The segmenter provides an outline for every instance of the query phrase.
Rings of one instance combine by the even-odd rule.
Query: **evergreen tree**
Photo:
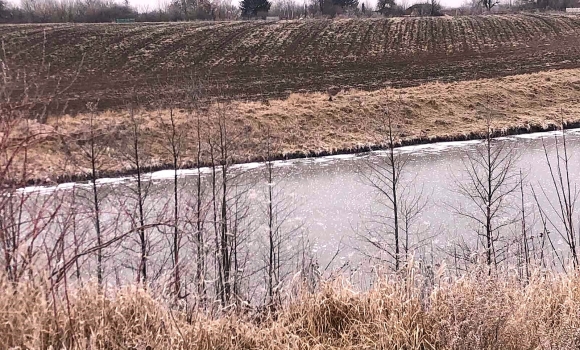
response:
[[[259,15],[266,15],[269,10],[271,6],[270,1],[266,0],[242,0],[240,8],[242,16],[248,18],[252,17],[256,17]]]

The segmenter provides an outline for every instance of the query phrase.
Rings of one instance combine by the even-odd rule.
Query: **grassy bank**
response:
[[[107,290],[105,296],[91,286],[65,291],[62,285],[56,298],[38,282],[11,284],[2,279],[0,291],[0,348],[8,349],[252,349],[577,349],[580,344],[580,280],[577,274],[563,274],[535,271],[527,284],[506,271],[488,276],[486,272],[476,270],[461,278],[448,276],[446,271],[438,271],[432,278],[408,273],[405,278],[389,277],[366,292],[356,292],[347,283],[339,281],[325,283],[315,294],[298,293],[275,313],[229,313],[211,318],[205,313],[197,311],[186,313],[170,307],[168,303],[136,286]]]
[[[265,156],[266,134],[270,134],[272,155],[277,158],[290,158],[362,151],[384,145],[384,113],[386,105],[396,118],[396,129],[401,142],[407,144],[477,138],[485,128],[485,114],[493,114],[493,126],[498,133],[519,133],[554,128],[562,119],[571,125],[580,121],[580,70],[560,70],[510,77],[444,84],[432,83],[417,87],[366,92],[352,90],[340,93],[331,103],[325,94],[292,94],[288,99],[259,102],[237,101],[210,105],[194,110],[175,109],[171,112],[181,137],[184,149],[180,156],[180,166],[196,165],[198,141],[196,127],[198,120],[201,127],[202,142],[201,163],[208,164],[210,157],[208,143],[218,143],[219,122],[228,126],[231,161],[242,162],[261,160]],[[80,179],[89,169],[89,161],[82,157],[81,147],[90,135],[90,119],[93,118],[93,133],[103,149],[100,155],[100,176],[108,176],[130,173],[133,168],[126,155],[133,133],[132,121],[129,112],[114,112],[49,118],[45,124],[30,122],[26,129],[22,124],[18,131],[29,130],[36,135],[27,152],[29,167],[32,171],[31,177],[50,182]],[[140,128],[139,138],[147,157],[143,157],[143,167],[150,170],[169,168],[172,163],[168,145],[169,109],[134,112]],[[20,135],[15,132],[14,137],[18,140]]]

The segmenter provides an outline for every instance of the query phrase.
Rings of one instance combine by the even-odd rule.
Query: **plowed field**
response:
[[[100,109],[120,107],[134,90],[142,97],[179,96],[190,82],[204,82],[205,96],[229,99],[287,96],[291,92],[323,91],[330,85],[346,86],[364,90],[374,90],[387,86],[411,86],[432,81],[455,81],[511,75],[557,68],[580,68],[580,16],[552,15],[507,15],[430,18],[320,20],[266,22],[262,21],[126,24],[3,25],[0,29],[9,66],[34,71],[43,62],[53,76],[65,77],[63,84],[79,71],[77,79],[63,97],[70,101],[69,108],[80,109],[89,101],[99,100]],[[155,88],[159,84],[168,84],[165,89]]]

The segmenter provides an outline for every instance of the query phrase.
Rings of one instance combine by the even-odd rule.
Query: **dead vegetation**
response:
[[[242,135],[236,145],[236,163],[263,159],[263,141],[268,129],[274,145],[270,152],[280,157],[310,156],[333,153],[361,151],[380,144],[382,140],[380,118],[387,103],[397,103],[400,123],[397,127],[404,142],[411,143],[463,139],[476,137],[486,130],[486,122],[480,112],[486,109],[494,110],[494,129],[506,132],[520,132],[543,129],[560,123],[560,118],[569,123],[577,122],[580,109],[580,70],[561,70],[501,78],[451,83],[431,83],[416,87],[397,89],[385,89],[369,92],[352,90],[338,94],[330,103],[325,93],[292,94],[287,99],[271,100],[266,104],[262,102],[240,101],[213,104],[203,110],[174,110],[174,118],[188,143],[196,144],[195,121],[198,116],[208,125],[226,117],[234,129]],[[89,115],[48,117],[47,124],[27,125],[42,131],[41,138],[29,149],[29,160],[37,178],[54,182],[58,176],[90,172],[90,164],[77,161],[73,167],[69,160],[76,150],[69,142],[91,132],[87,128]],[[102,141],[107,147],[102,156],[109,172],[128,172],[133,166],[119,155],[132,133],[130,112],[104,112],[95,116],[96,132],[105,135]],[[162,168],[173,163],[171,156],[162,146],[164,138],[159,126],[170,114],[168,110],[139,111],[140,117],[143,121],[141,137],[150,148],[151,157],[143,169]],[[197,154],[182,154],[182,166],[197,164]],[[201,153],[202,163],[209,159],[208,149]]]
[[[13,284],[2,278],[0,292],[0,347],[6,349],[216,349],[528,349],[543,348],[576,349],[580,344],[580,280],[577,272],[566,274],[534,270],[527,285],[508,270],[499,271],[490,276],[482,269],[476,269],[461,278],[451,277],[444,267],[430,277],[406,270],[399,276],[386,277],[368,291],[360,292],[343,280],[328,281],[314,294],[301,292],[275,313],[223,314],[212,317],[202,312],[187,313],[174,304],[155,296],[156,292],[134,285],[101,293],[92,285],[50,292],[41,279]],[[59,297],[52,298],[50,293],[57,293]]]

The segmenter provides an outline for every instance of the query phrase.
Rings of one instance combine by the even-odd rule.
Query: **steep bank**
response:
[[[395,126],[401,142],[406,144],[475,138],[485,129],[485,115],[492,115],[494,129],[499,133],[518,133],[553,128],[563,120],[571,125],[580,121],[580,70],[561,70],[511,77],[443,84],[433,83],[411,88],[342,92],[331,102],[322,93],[292,94],[289,98],[264,102],[233,101],[226,103],[215,103],[193,111],[176,109],[172,111],[183,147],[180,160],[183,167],[195,164],[197,157],[197,123],[199,118],[202,140],[201,159],[206,165],[210,158],[210,141],[217,148],[219,123],[227,126],[231,160],[238,162],[262,160],[266,153],[266,134],[270,134],[271,154],[277,158],[321,155],[361,151],[384,144],[385,106],[395,120]],[[28,150],[29,167],[34,170],[34,178],[50,181],[70,181],[70,175],[86,173],[89,169],[89,162],[80,154],[90,134],[90,114],[73,116],[51,117],[46,124],[33,124],[32,129],[42,131]],[[126,156],[132,140],[132,124],[127,110],[94,114],[96,142],[103,148],[100,158],[102,176],[131,172],[133,166]],[[146,167],[150,169],[166,168],[172,163],[168,142],[169,109],[134,113],[140,125],[140,143]]]

